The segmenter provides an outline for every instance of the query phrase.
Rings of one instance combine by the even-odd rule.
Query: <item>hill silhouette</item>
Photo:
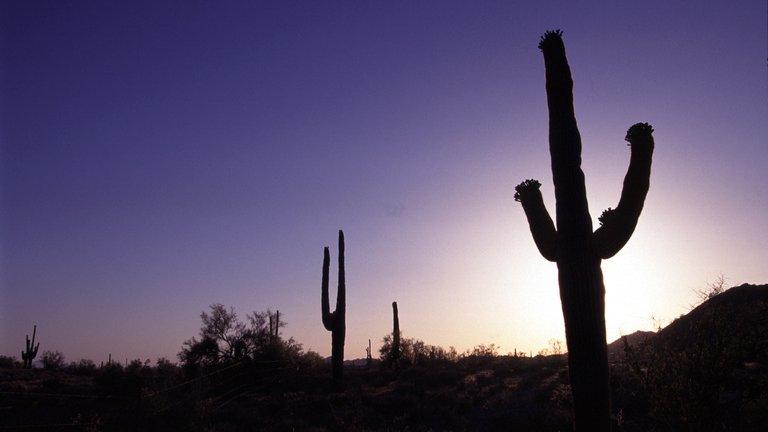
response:
[[[768,285],[743,284],[712,296],[689,312],[681,316],[657,332],[637,332],[609,344],[616,365],[612,375],[625,378],[627,388],[634,388],[639,396],[621,402],[632,411],[629,416],[645,417],[659,423],[654,426],[640,422],[640,429],[655,430],[761,430],[768,421]],[[642,415],[636,410],[641,406],[646,410]],[[659,428],[658,424],[665,425],[669,429]]]
[[[689,312],[680,316],[658,331],[638,331],[621,337],[608,344],[608,353],[614,361],[621,359],[625,352],[625,341],[631,347],[639,348],[649,344],[653,345],[655,349],[685,351],[690,347],[713,342],[720,339],[728,340],[730,344],[746,345],[746,349],[743,353],[745,361],[765,359],[768,346],[768,285],[745,284],[731,288],[704,301]]]

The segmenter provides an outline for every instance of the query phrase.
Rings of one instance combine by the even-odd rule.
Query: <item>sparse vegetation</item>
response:
[[[201,315],[200,334],[183,345],[179,366],[162,357],[153,364],[148,360],[136,359],[125,365],[110,361],[99,367],[89,360],[79,360],[61,368],[27,370],[12,357],[0,358],[0,405],[10,407],[0,419],[0,426],[39,424],[75,424],[95,430],[243,430],[397,430],[569,430],[572,410],[567,364],[560,341],[552,339],[538,356],[499,355],[500,347],[485,343],[459,353],[453,348],[446,349],[400,334],[400,362],[396,371],[373,359],[371,366],[346,366],[344,388],[337,387],[328,373],[331,365],[314,352],[304,353],[298,343],[273,336],[277,314],[269,311],[250,314],[243,323],[233,309],[217,304]],[[658,332],[638,332],[610,345],[622,355],[611,356],[611,387],[614,429],[621,431],[716,430],[760,431],[768,419],[768,339],[768,321],[768,286],[746,285],[725,290]],[[380,350],[382,360],[391,352],[392,334],[387,334]],[[188,357],[203,340],[210,341],[203,357]],[[194,358],[195,368],[185,363]],[[243,343],[245,348],[229,349]]]
[[[63,353],[59,351],[44,351],[41,358],[41,362],[44,369],[53,370],[58,370],[63,368],[65,364],[65,358]]]

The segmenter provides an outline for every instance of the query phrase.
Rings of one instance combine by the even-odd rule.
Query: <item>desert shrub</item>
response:
[[[94,379],[94,381],[102,392],[109,395],[118,394],[123,394],[123,367],[118,363],[109,363],[100,368]]]
[[[96,366],[92,360],[86,359],[81,359],[76,362],[72,362],[67,366],[67,370],[73,373],[78,375],[91,376],[95,374],[97,370]]]
[[[0,369],[6,369],[17,368],[21,367],[21,362],[19,362],[16,358],[12,356],[8,356],[0,355]]]
[[[323,367],[324,363],[324,358],[316,352],[310,350],[296,357],[296,359],[298,366],[307,369],[313,370],[318,369]]]
[[[476,357],[494,357],[498,356],[498,347],[494,344],[487,345],[481,344],[475,346],[472,350],[467,352],[466,356],[469,357],[471,356]]]
[[[63,353],[59,351],[44,351],[41,357],[41,362],[44,369],[51,370],[58,370],[63,368],[65,364],[65,357]]]
[[[400,338],[400,352],[396,359],[398,366],[420,365],[443,361],[457,361],[458,355],[454,347],[451,347],[447,350],[439,346],[430,345],[420,340],[413,338]],[[388,334],[382,340],[382,345],[379,350],[381,361],[385,364],[391,364],[395,361],[395,357],[392,352],[392,335]]]
[[[284,339],[279,334],[274,332],[273,322],[278,322],[277,314],[269,310],[253,313],[246,316],[246,323],[240,320],[232,307],[228,309],[219,303],[210,306],[210,313],[203,312],[200,316],[202,324],[198,337],[194,337],[184,342],[182,349],[178,356],[186,375],[195,375],[228,363],[239,362],[250,363],[254,365],[270,362],[278,363],[282,362],[289,363],[303,362],[303,347],[292,338]],[[279,327],[284,327],[285,323],[281,314]]]

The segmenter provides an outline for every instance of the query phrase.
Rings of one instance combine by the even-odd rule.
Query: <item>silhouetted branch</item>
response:
[[[628,171],[625,177],[620,201],[616,209],[608,209],[600,216],[601,227],[596,230],[593,237],[595,250],[600,258],[609,258],[616,254],[629,240],[636,227],[648,191],[654,143],[652,134],[653,128],[647,123],[638,123],[629,128],[625,139],[631,148],[631,157]]]
[[[556,261],[556,238],[557,236],[554,224],[544,204],[542,195],[539,188],[541,184],[536,180],[530,179],[524,181],[515,187],[516,192],[514,198],[521,203],[525,212],[534,241],[539,251],[544,258],[550,261]]]

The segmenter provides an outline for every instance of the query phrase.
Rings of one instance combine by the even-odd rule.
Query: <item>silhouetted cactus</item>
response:
[[[368,346],[366,349],[366,367],[370,368],[372,364],[372,356],[371,341],[369,338],[368,342]]]
[[[581,167],[581,141],[574,114],[572,90],[573,84],[560,30],[546,32],[539,44],[545,59],[547,97],[549,112],[549,144],[555,191],[557,230],[544,205],[538,180],[526,180],[516,187],[515,199],[522,203],[537,248],[546,259],[557,263],[560,292],[566,332],[570,375],[574,406],[574,428],[580,431],[604,431],[610,428],[609,388],[604,308],[604,284],[600,265],[602,260],[615,255],[628,241],[636,226],[648,190],[652,156],[654,145],[651,126],[646,123],[639,123],[630,127],[625,138],[631,147],[631,159],[618,206],[603,213],[600,218],[602,226],[593,233],[586,195],[584,177]]]
[[[397,302],[392,302],[393,316],[393,323],[392,346],[390,360],[393,365],[397,364],[400,357],[401,352],[400,341],[400,333],[399,322],[398,309]]]
[[[343,231],[339,230],[338,285],[336,303],[336,311],[330,312],[328,288],[329,282],[330,255],[328,247],[324,247],[324,254],[322,280],[321,304],[322,312],[322,321],[325,328],[332,333],[332,372],[334,380],[341,381],[343,376],[344,347],[345,337],[345,280],[344,257],[344,238]]]
[[[272,343],[276,343],[279,339],[280,315],[279,309],[274,315],[269,314],[269,333]]]
[[[31,368],[33,360],[37,355],[39,347],[39,342],[35,345],[36,329],[36,324],[33,328],[33,333],[31,341],[30,340],[29,335],[26,335],[26,345],[25,350],[21,351],[21,355],[23,363],[23,368]]]
[[[279,337],[280,317],[280,313],[279,310],[276,310],[275,318],[274,337],[277,340]]]

